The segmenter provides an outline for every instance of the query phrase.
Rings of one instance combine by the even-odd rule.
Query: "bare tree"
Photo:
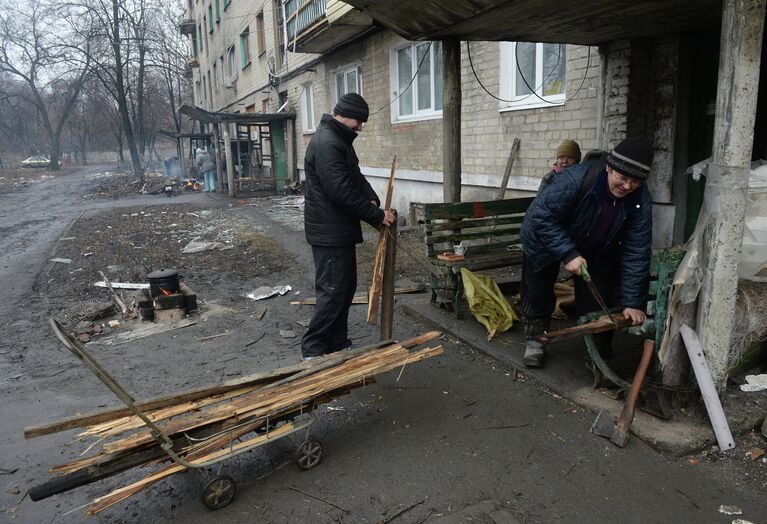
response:
[[[63,128],[81,89],[90,67],[88,39],[79,42],[73,41],[75,37],[65,24],[61,24],[55,12],[39,0],[31,0],[25,3],[12,3],[7,0],[1,0],[0,5],[0,72],[14,76],[25,84],[30,90],[17,95],[36,108],[43,131],[47,139],[51,162],[50,169],[57,170],[59,166],[57,161],[60,155],[60,139]]]
[[[84,25],[96,28],[88,39],[91,44],[90,55],[94,63],[94,73],[104,88],[114,99],[119,116],[121,129],[118,138],[125,141],[130,156],[133,173],[138,177],[143,177],[142,161],[154,144],[159,122],[176,119],[177,95],[183,91],[179,86],[183,80],[183,64],[179,70],[178,55],[183,60],[184,52],[177,49],[184,44],[175,26],[176,19],[180,17],[179,6],[159,0],[70,0],[64,4],[59,4],[59,13],[77,31],[85,17],[89,22]],[[167,68],[169,49],[175,50],[171,68]],[[160,90],[158,86],[171,82],[170,94],[165,94],[169,89]],[[175,77],[168,80],[166,74]]]

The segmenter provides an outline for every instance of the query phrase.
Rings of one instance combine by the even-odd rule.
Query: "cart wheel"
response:
[[[236,491],[235,481],[231,477],[224,475],[215,477],[206,484],[203,490],[202,497],[202,501],[205,506],[212,510],[218,510],[228,505],[234,498]]]
[[[301,445],[298,451],[297,463],[300,468],[304,470],[308,470],[318,465],[322,459],[323,453],[322,445],[317,441],[308,441]]]

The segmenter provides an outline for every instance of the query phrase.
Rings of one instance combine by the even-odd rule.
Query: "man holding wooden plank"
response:
[[[348,348],[351,344],[347,331],[348,312],[356,290],[357,281],[356,264],[356,244],[363,242],[360,219],[376,227],[391,225],[395,220],[394,213],[380,209],[380,199],[360,171],[352,143],[367,121],[369,113],[368,104],[358,93],[348,93],[340,98],[331,115],[325,114],[307,148],[305,158],[305,207],[304,218],[306,239],[311,246],[315,267],[315,287],[317,299],[314,313],[301,344],[302,359],[308,359]]]
[[[653,159],[652,145],[644,139],[626,139],[619,143],[609,155],[571,167],[555,177],[530,206],[526,213],[520,232],[524,254],[521,288],[522,307],[527,323],[525,327],[526,345],[524,364],[529,367],[542,367],[544,363],[544,345],[536,338],[548,330],[556,299],[553,289],[562,262],[575,277],[576,312],[579,316],[602,309],[602,305],[623,307],[623,316],[636,326],[645,320],[652,238],[652,199],[645,185]],[[601,355],[608,356],[611,349],[611,333],[606,333],[598,342]]]

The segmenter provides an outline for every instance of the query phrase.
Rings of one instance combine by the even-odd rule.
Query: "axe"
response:
[[[641,359],[629,391],[623,411],[618,419],[603,409],[599,411],[598,415],[591,427],[591,432],[597,435],[605,437],[618,446],[625,447],[629,437],[629,429],[633,420],[637,400],[656,346],[654,340],[645,340]]]

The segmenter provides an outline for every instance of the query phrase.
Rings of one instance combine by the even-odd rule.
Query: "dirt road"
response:
[[[747,522],[767,522],[767,464],[739,459],[719,460],[705,453],[681,458],[660,454],[635,439],[622,451],[588,432],[594,415],[549,392],[545,388],[450,340],[444,340],[445,355],[407,368],[378,378],[378,382],[322,408],[311,434],[325,444],[326,456],[318,468],[301,473],[293,462],[294,443],[284,440],[224,464],[223,470],[237,480],[238,494],[233,504],[213,514],[199,503],[200,473],[177,475],[99,515],[103,522],[252,522],[285,523],[364,522],[603,523],[621,522],[730,523],[735,517],[719,513],[720,504],[740,507]],[[110,393],[60,348],[43,324],[47,315],[71,301],[91,258],[75,260],[67,271],[49,261],[64,252],[69,231],[89,240],[119,219],[131,220],[170,207],[200,216],[203,209],[278,241],[286,255],[281,264],[261,263],[253,253],[251,266],[206,270],[204,265],[179,256],[179,265],[195,267],[194,287],[210,308],[226,309],[187,328],[120,345],[92,345],[93,352],[137,398],[208,384],[298,361],[298,340],[312,309],[290,305],[293,294],[253,303],[240,294],[261,285],[289,284],[303,297],[312,295],[311,258],[303,239],[299,212],[267,200],[231,207],[232,201],[196,194],[167,199],[155,196],[105,201],[85,198],[92,169],[65,178],[45,181],[20,191],[0,195],[0,341],[0,392],[3,398],[0,429],[0,522],[86,522],[78,506],[147,474],[138,470],[35,503],[24,496],[28,488],[47,479],[46,468],[76,458],[85,446],[74,442],[72,432],[23,441],[22,427],[117,404]],[[375,330],[364,324],[364,307],[354,307],[350,319],[352,337],[359,345],[375,340]],[[398,313],[394,336],[404,338],[429,329]],[[242,256],[247,250],[236,236],[228,257]],[[283,338],[278,331],[294,330],[296,338]],[[207,340],[200,339],[225,332],[229,335]],[[248,346],[264,332],[263,340]]]

